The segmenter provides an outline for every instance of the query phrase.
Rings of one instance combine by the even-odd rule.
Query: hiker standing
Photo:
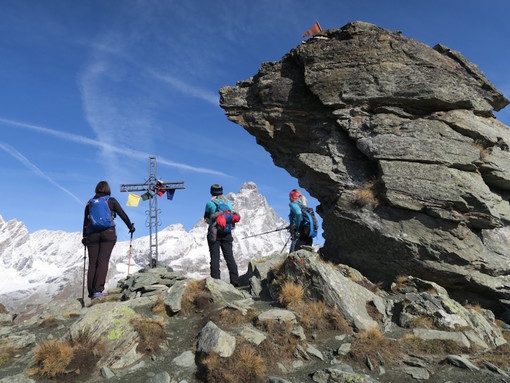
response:
[[[233,213],[232,204],[223,195],[223,189],[221,185],[217,184],[213,184],[210,189],[210,193],[212,197],[207,203],[205,207],[204,219],[209,225],[207,238],[210,255],[210,269],[211,277],[215,279],[220,279],[220,247],[227,265],[229,272],[230,283],[237,288],[239,281],[238,269],[233,254],[233,239],[231,231],[234,223],[239,221],[239,215]]]
[[[111,191],[110,187],[106,181],[100,181],[95,188],[95,196],[87,204],[85,208],[82,243],[87,246],[89,255],[89,263],[87,280],[88,294],[89,298],[94,298],[105,296],[103,292],[109,265],[109,260],[117,239],[114,218],[118,214],[128,228],[131,234],[135,231],[134,224],[131,222],[119,203],[115,198],[111,197]]]
[[[306,205],[306,199],[301,193],[298,189],[293,189],[289,194],[289,198],[290,202],[289,205],[290,209],[289,218],[291,238],[291,245],[290,252],[296,251],[300,249],[303,245],[313,246],[313,238],[306,236],[300,235],[299,229],[300,229],[303,218],[302,207]]]

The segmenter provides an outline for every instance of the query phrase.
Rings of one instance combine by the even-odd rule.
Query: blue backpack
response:
[[[302,220],[299,229],[300,237],[305,238],[313,238],[317,236],[318,224],[315,215],[314,210],[308,206],[300,205],[302,213]]]
[[[87,234],[98,232],[102,231],[115,225],[114,224],[111,212],[108,203],[109,196],[93,198],[88,201],[89,211],[88,219]]]
[[[216,206],[216,212],[221,212],[224,216],[226,221],[226,225],[225,229],[221,229],[221,232],[226,233],[230,233],[232,229],[233,223],[233,213],[231,209],[225,201],[212,200],[213,202]]]

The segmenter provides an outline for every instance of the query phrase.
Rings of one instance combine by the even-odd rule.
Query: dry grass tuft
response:
[[[428,340],[424,340],[411,334],[409,334],[400,339],[399,344],[409,353],[425,355],[438,355],[457,354],[468,353],[469,349],[461,346],[457,343],[451,340],[442,340],[436,339]]]
[[[480,160],[484,162],[486,161],[488,156],[490,152],[490,149],[486,147],[485,146],[483,141],[481,140],[475,140],[474,144],[476,148],[480,151]]]
[[[53,328],[58,326],[58,322],[55,316],[47,316],[39,325],[39,327],[46,328]]]
[[[302,285],[291,282],[286,280],[282,286],[279,295],[279,300],[280,304],[284,307],[290,307],[288,308],[294,307],[302,303],[304,295],[304,289]]]
[[[471,309],[479,313],[483,313],[483,308],[478,304],[466,304],[464,307],[467,309]]]
[[[0,314],[7,314],[8,312],[8,311],[4,305],[0,303]]]
[[[205,279],[200,280],[193,280],[189,282],[183,294],[181,301],[181,312],[185,315],[189,315],[193,313],[198,308],[205,307],[211,304],[212,299],[210,294],[205,288]]]
[[[150,355],[158,350],[161,343],[165,340],[166,336],[165,331],[165,325],[163,320],[159,320],[147,318],[134,318],[130,320],[133,327],[138,333],[140,337],[140,342],[137,347],[137,351]]]
[[[228,308],[224,308],[226,309],[221,310],[219,314],[219,320],[220,324],[227,325],[236,325],[243,324],[252,323],[258,314],[254,309],[249,309],[244,316],[241,311],[234,309]]]
[[[16,348],[11,346],[0,346],[0,367],[9,363],[13,360],[15,356],[19,351],[20,350]]]
[[[411,320],[407,323],[407,327],[410,328],[419,328],[432,329],[436,329],[437,327],[434,322],[432,318],[424,316],[420,316],[422,317],[416,317]]]
[[[258,349],[261,353],[264,359],[269,363],[275,365],[279,361],[283,363],[292,358],[295,351],[300,342],[299,338],[291,333],[294,329],[294,324],[286,321],[285,322],[273,321],[267,320],[269,321],[259,322],[255,325],[260,328],[266,333],[267,337],[264,341],[259,344]]]
[[[29,376],[36,376],[44,378],[55,378],[74,371],[83,378],[92,375],[97,364],[97,360],[107,352],[107,346],[105,342],[101,340],[92,340],[90,334],[90,330],[85,330],[77,334],[69,334],[69,339],[65,340],[52,340],[44,342],[36,348],[33,359],[33,365],[28,371]]]
[[[479,357],[475,359],[475,364],[482,365],[484,361],[489,362],[505,370],[507,370],[510,366],[510,344],[507,343],[502,345],[483,354]]]
[[[206,369],[206,381],[209,383],[235,383],[240,382],[251,383],[264,382],[266,373],[265,360],[255,348],[238,338],[238,345],[233,355],[228,358],[222,358],[213,352],[207,357],[202,362]]]
[[[168,316],[164,299],[162,295],[158,296],[154,305],[152,308],[153,315],[154,314],[165,318],[168,317]]]
[[[356,190],[356,194],[355,196],[354,203],[359,206],[370,206],[375,207],[379,206],[380,202],[377,196],[376,188],[377,188],[377,180],[372,180],[367,183],[360,188]]]
[[[57,340],[49,340],[38,346],[33,357],[34,365],[33,367],[29,369],[29,376],[39,376],[45,378],[54,378],[65,373],[67,368],[71,362],[73,357],[73,349],[68,342]]]
[[[380,322],[382,321],[384,317],[382,313],[380,312],[372,301],[367,301],[365,305],[366,310],[369,316],[373,319],[378,322]]]
[[[376,366],[382,363],[381,358],[386,363],[391,364],[395,364],[399,361],[402,354],[402,350],[397,341],[387,339],[378,328],[374,327],[360,333],[357,339],[352,342],[350,354],[351,357],[361,363],[364,363],[366,357],[369,357],[374,365]]]

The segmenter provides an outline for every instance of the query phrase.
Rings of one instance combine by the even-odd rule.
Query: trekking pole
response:
[[[289,228],[289,226],[281,228],[280,228],[273,230],[256,234],[248,236],[247,236],[241,239],[245,239],[253,237],[267,234],[279,231],[285,230]]]
[[[82,293],[81,301],[82,305],[83,308],[84,306],[84,300],[85,282],[85,277],[86,259],[86,253],[87,249],[85,245],[84,246],[84,261],[83,276]]]
[[[282,254],[287,245],[289,241],[292,237],[292,235],[290,235],[284,245],[281,251],[280,250],[280,254],[281,252]]]
[[[133,232],[129,233],[131,234],[130,239],[129,254],[128,267],[128,271],[127,276],[131,275],[130,274],[130,266],[131,258],[132,246]]]

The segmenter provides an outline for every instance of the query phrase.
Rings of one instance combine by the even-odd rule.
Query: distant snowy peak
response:
[[[11,308],[16,307],[21,311],[34,302],[42,304],[67,291],[81,292],[84,267],[84,247],[81,243],[81,232],[70,233],[62,231],[41,230],[30,234],[24,224],[14,219],[6,222],[0,215],[0,302]],[[256,183],[246,181],[238,193],[229,192],[226,196],[233,204],[234,210],[240,214],[241,220],[232,232],[234,240],[233,248],[240,274],[244,273],[250,260],[282,251],[288,241],[289,233],[285,230],[274,230],[286,227],[288,223],[275,212],[259,192]],[[175,269],[191,277],[203,277],[209,274],[209,252],[206,238],[208,226],[202,217],[197,217],[197,224],[188,232],[182,224],[173,224],[158,231],[158,261]],[[129,241],[119,242],[115,246],[110,260],[109,287],[115,286],[117,280],[126,276],[129,260],[131,273],[148,264],[149,259],[150,237],[146,236],[133,240],[131,250]],[[222,278],[228,281],[228,273],[222,260]]]

